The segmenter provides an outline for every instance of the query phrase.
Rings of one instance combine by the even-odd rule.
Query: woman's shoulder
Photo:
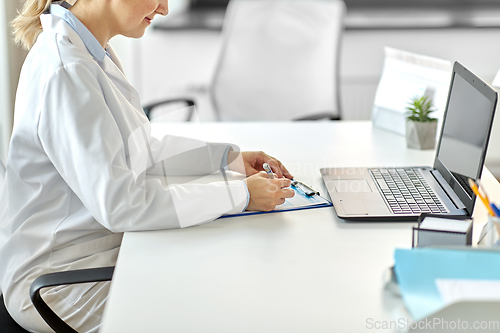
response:
[[[100,72],[100,68],[88,51],[83,47],[72,42],[68,36],[63,34],[47,33],[41,33],[27,57],[25,63],[30,69],[30,71],[38,71],[43,77],[47,78],[59,70],[77,66],[86,68],[97,76]]]

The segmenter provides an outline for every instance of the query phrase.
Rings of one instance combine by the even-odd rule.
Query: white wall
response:
[[[500,42],[500,29],[485,29],[471,28],[467,29],[378,30],[352,30],[346,32],[343,44],[341,64],[341,76],[344,93],[355,94],[359,85],[370,85],[374,97],[384,60],[384,45],[412,52],[448,60],[452,62],[459,61],[487,82],[491,83],[495,75],[500,68]],[[345,96],[347,99],[344,106],[346,113],[350,113],[351,103],[349,96]],[[371,107],[365,107],[366,113],[361,118],[369,119]],[[374,101],[368,100],[369,106]],[[353,99],[358,100],[360,96]]]
[[[500,67],[500,29],[471,28],[465,29],[352,30],[346,31],[342,46],[341,69],[341,98],[343,118],[347,120],[370,119],[372,106],[384,59],[384,46],[388,46],[452,61],[458,60],[490,84]],[[144,102],[148,102],[177,95],[186,95],[194,97],[198,102],[199,117],[212,112],[210,103],[205,103],[200,95],[207,92],[213,65],[218,53],[220,38],[218,32],[188,31],[153,31],[148,32],[140,41],[132,56],[131,60],[136,62],[133,73],[133,81]],[[487,158],[487,166],[492,170],[498,168],[495,174],[500,177],[500,108],[496,117]]]
[[[12,123],[11,116],[11,107],[10,92],[9,79],[8,58],[7,35],[7,30],[5,4],[5,0],[0,3],[0,82],[0,158],[5,161],[6,157],[7,145],[8,139],[10,136],[10,127],[8,124]]]
[[[147,49],[142,51],[143,46],[142,39],[134,39],[125,37],[118,35],[113,38],[110,43],[120,58],[126,75],[133,86],[141,93],[142,65],[139,60],[141,57],[140,52],[153,52],[154,50]],[[168,4],[169,8],[168,16],[164,17],[157,15],[154,20],[155,23],[169,19],[185,12],[189,6],[189,0],[169,0]],[[146,36],[152,33],[152,27],[149,27],[146,31]]]
[[[468,29],[378,30],[359,30],[347,31],[344,39],[341,63],[341,75],[343,106],[344,113],[351,113],[348,118],[369,119],[371,112],[371,107],[382,68],[384,58],[383,47],[387,46],[453,61],[459,61],[484,80],[491,84],[500,67],[500,28],[472,28]],[[496,176],[500,178],[500,104],[495,118],[486,160],[486,165]]]
[[[490,83],[500,67],[500,29],[480,29],[428,30],[351,30],[346,32],[343,44],[341,66],[341,80],[342,102],[345,119],[369,119],[376,88],[383,64],[383,47],[388,46],[450,60],[459,60],[486,81]],[[119,36],[114,38],[111,43],[121,57],[127,76],[142,98],[143,102],[150,102],[159,98],[159,95],[169,91],[200,98],[208,106],[201,95],[206,93],[213,66],[218,53],[220,38],[217,32],[182,32],[170,33],[154,31],[150,28],[142,39],[136,40]],[[0,1],[0,157],[5,158],[7,143],[10,133],[15,88],[17,84],[17,74],[24,58],[21,51],[15,48],[7,38],[7,16],[11,20],[15,14],[15,1]],[[499,168],[498,173],[500,175],[500,109],[496,117],[486,165],[491,169]],[[171,12],[167,18],[158,17],[154,20],[168,19],[185,10],[186,0],[170,0]]]
[[[0,4],[0,157],[5,161],[7,155],[12,126],[14,107],[15,93],[19,76],[20,69],[27,52],[19,48],[14,45],[12,38],[10,26],[10,22],[15,16],[22,3],[15,1],[1,1]]]

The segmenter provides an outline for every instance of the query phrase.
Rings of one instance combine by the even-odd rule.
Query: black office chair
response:
[[[0,325],[2,332],[11,333],[26,333],[29,332],[25,330],[14,321],[9,314],[6,309],[4,303],[3,295],[1,295],[0,298]]]
[[[185,121],[190,121],[192,118],[196,104],[193,100],[185,98],[178,98],[174,99],[169,99],[149,104],[143,107],[144,112],[150,121],[155,117],[152,117],[154,109],[164,105],[172,104],[177,103],[185,103],[189,109],[186,116]],[[329,112],[321,112],[316,114],[308,116],[297,118],[292,120],[298,121],[319,120],[341,120],[340,116],[335,115]]]
[[[173,99],[169,99],[149,104],[143,107],[144,112],[150,121],[151,120],[155,117],[152,117],[154,109],[164,105],[172,104],[177,103],[185,103],[187,108],[189,108],[185,121],[190,121],[192,118],[194,111],[195,103],[192,99],[184,98],[177,98]]]
[[[59,272],[42,275],[33,282],[30,289],[30,297],[34,306],[46,323],[57,333],[76,333],[76,331],[67,324],[53,312],[47,304],[43,300],[40,295],[41,289],[61,285],[67,285],[83,283],[111,281],[115,267],[104,267],[102,268],[96,268]],[[5,306],[3,295],[0,295],[0,331],[7,333],[24,333],[28,332],[16,323],[9,314]],[[0,188],[3,186],[6,168],[0,158]]]
[[[32,283],[30,290],[30,296],[33,304],[41,316],[50,327],[57,333],[74,333],[78,332],[72,328],[53,312],[47,304],[43,300],[40,295],[40,289],[62,285],[67,285],[84,283],[110,281],[113,275],[114,267],[104,267],[102,268],[97,268],[87,269],[68,271],[46,274],[39,277]]]

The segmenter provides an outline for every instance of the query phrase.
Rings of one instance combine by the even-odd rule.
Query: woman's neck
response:
[[[103,48],[105,48],[109,40],[114,36],[109,28],[107,23],[109,19],[108,15],[105,15],[106,12],[103,1],[89,1],[79,0],[69,9],[87,28],[99,42]]]

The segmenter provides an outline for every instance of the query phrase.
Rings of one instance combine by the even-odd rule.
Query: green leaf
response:
[[[434,108],[432,99],[425,95],[419,96],[417,95],[410,99],[406,108],[406,115],[408,120],[420,122],[428,122],[437,121],[437,119],[430,117],[431,113],[436,111]]]

